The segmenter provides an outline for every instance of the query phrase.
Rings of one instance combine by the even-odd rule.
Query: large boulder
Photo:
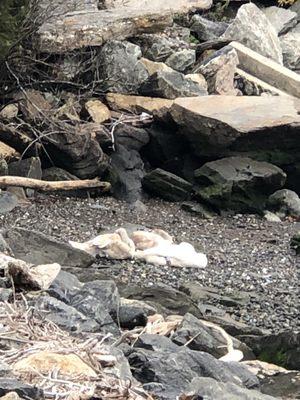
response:
[[[179,400],[196,399],[204,398],[208,400],[212,400],[216,399],[221,400],[276,400],[276,398],[253,390],[242,388],[235,384],[230,382],[223,383],[209,377],[200,377],[192,380],[190,384],[184,392],[183,396],[180,396]]]
[[[282,53],[279,39],[278,39],[276,30],[262,11],[253,3],[249,3],[241,6],[239,9],[235,19],[229,26],[223,35],[222,38],[230,40],[235,40],[242,43],[251,49],[266,57],[270,58],[280,64],[282,64]]]
[[[150,193],[163,198],[170,201],[180,201],[188,199],[191,195],[192,189],[192,185],[185,180],[171,173],[158,168],[145,175],[143,182],[143,188]]]
[[[280,96],[273,97],[249,96],[238,97],[234,96],[204,96],[196,98],[176,99],[169,111],[174,121],[180,128],[182,135],[188,139],[196,156],[213,157],[219,157],[223,154],[237,154],[243,152],[256,152],[262,155],[269,153],[287,152],[290,158],[293,154],[298,157],[300,146],[299,138],[300,124],[300,103],[298,99]]]
[[[53,238],[38,232],[20,228],[11,228],[3,233],[4,239],[12,250],[15,257],[25,261],[36,265],[41,264],[59,263],[63,266],[86,267],[90,265],[94,262],[94,258],[85,252],[74,248],[68,244],[60,242]]]
[[[145,82],[149,76],[148,72],[144,66],[139,60],[142,56],[141,49],[137,46],[131,43],[124,41],[124,42],[113,40],[104,45],[101,50],[98,58],[99,72],[99,76],[101,76],[102,83],[100,85],[103,90],[112,92],[123,93],[136,93],[143,82]]]
[[[269,195],[284,185],[286,177],[285,173],[278,167],[265,162],[260,162],[244,157],[230,157],[207,163],[203,166],[195,171],[195,176],[199,186],[196,194],[204,201],[219,209],[226,209],[244,212],[262,211]]]
[[[280,42],[282,47],[283,57],[283,62],[286,67],[299,73],[300,73],[300,26],[298,31],[290,31],[285,35],[281,37]]]
[[[288,9],[285,9],[282,7],[271,6],[264,9],[263,12],[274,27],[278,35],[281,35],[285,33],[295,26],[297,23],[297,13],[292,11]]]
[[[268,199],[267,206],[269,210],[274,211],[281,217],[290,216],[296,217],[300,217],[300,199],[296,192],[286,189],[281,190],[277,191],[271,195]]]

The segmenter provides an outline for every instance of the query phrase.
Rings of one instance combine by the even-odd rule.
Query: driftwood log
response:
[[[0,176],[0,187],[21,187],[25,188],[36,189],[44,191],[62,191],[82,189],[96,188],[101,189],[104,193],[110,190],[111,186],[109,182],[102,182],[97,178],[88,180],[62,181],[46,181],[16,176]]]

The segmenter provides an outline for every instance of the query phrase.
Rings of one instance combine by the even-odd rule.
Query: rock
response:
[[[145,175],[143,182],[143,187],[145,190],[166,200],[173,201],[180,201],[188,199],[191,195],[192,191],[192,185],[185,180],[173,174],[158,168]]]
[[[65,169],[74,175],[82,179],[92,178],[102,176],[108,167],[108,158],[103,152],[96,138],[99,124],[90,123],[70,125],[66,123],[60,122],[58,128],[56,127],[54,132],[45,138],[45,146],[49,155],[56,166]]]
[[[3,377],[5,378],[0,378],[0,396],[2,396],[6,395],[11,392],[16,392],[21,398],[34,399],[39,400],[44,398],[43,390],[37,387],[29,385],[18,380],[14,378],[9,378]]]
[[[146,11],[151,10],[155,10],[160,13],[164,14],[172,9],[173,13],[183,13],[187,12],[191,10],[198,10],[205,9],[210,7],[210,2],[203,2],[203,0],[191,0],[187,4],[185,0],[165,0],[163,3],[159,0],[128,0],[125,4],[126,7],[131,8],[135,8],[140,7],[141,9]],[[123,0],[106,0],[105,3],[107,7],[117,7],[124,6]]]
[[[60,271],[61,267],[58,263],[51,264],[39,265],[35,266],[31,266],[24,262],[20,260],[14,260],[9,263],[8,268],[8,273],[12,278],[14,282],[15,286],[23,288],[23,287],[28,288],[35,290],[47,290],[57,276]]]
[[[260,379],[261,385],[261,389],[262,393],[267,394],[273,396],[277,398],[279,397],[286,399],[295,399],[299,398],[300,390],[300,372],[296,371],[287,371],[285,372],[280,372],[272,376],[268,376],[263,379]]]
[[[1,397],[2,400],[21,400],[21,399],[16,392],[10,392],[4,396]]]
[[[1,162],[5,161],[6,160],[13,160],[19,158],[20,154],[13,148],[9,146],[2,142],[0,142],[0,175],[7,175],[1,172]]]
[[[300,31],[298,32],[289,32],[285,35],[280,38],[281,48],[282,46],[283,58],[283,62],[286,67],[297,72],[298,74],[300,71]]]
[[[0,234],[0,253],[5,253],[3,254],[11,255],[12,252],[9,246],[6,242],[1,232]]]
[[[192,17],[190,29],[192,33],[196,35],[197,39],[201,42],[205,42],[219,38],[225,32],[228,27],[228,24],[224,22],[219,22],[211,21],[197,14]]]
[[[75,294],[83,285],[77,278],[76,276],[70,273],[61,270],[57,276],[52,283],[47,292],[50,296],[54,297],[59,300],[65,302],[66,304],[70,304],[72,299]]]
[[[274,400],[277,398],[260,393],[260,392],[242,388],[235,384],[231,382],[227,382],[223,383],[209,377],[199,377],[193,379],[189,386],[185,389],[184,393],[179,398],[179,400],[186,400],[194,398],[204,398],[208,400],[213,400],[215,399],[222,400]]]
[[[98,142],[102,150],[107,153],[110,154],[113,149],[113,139],[112,134],[108,128],[107,128],[103,125],[96,124],[94,132],[96,141]]]
[[[230,44],[237,52],[239,60],[239,74],[241,70],[245,75],[245,71],[252,77],[259,78],[260,86],[265,87],[266,83],[269,92],[277,93],[277,95],[284,96],[290,95],[296,97],[300,97],[300,76],[296,73],[268,58],[263,56],[240,43],[236,42],[231,42]]]
[[[185,75],[186,78],[191,80],[199,84],[203,89],[203,90],[207,91],[208,89],[206,80],[202,74],[198,73],[191,73],[193,74],[189,74]]]
[[[9,164],[9,175],[15,176],[19,176],[41,180],[42,178],[42,173],[41,162],[39,157],[30,157],[32,158],[22,159],[20,160]],[[26,194],[31,197],[34,195],[34,190],[30,189],[26,189]]]
[[[282,331],[281,333],[261,336],[252,336],[242,335],[238,338],[249,345],[258,359],[281,366],[282,367],[293,370],[300,370],[300,333],[289,331]]]
[[[87,378],[96,378],[97,376],[96,371],[86,364],[80,357],[75,354],[61,354],[45,350],[30,355],[20,360],[15,363],[13,368],[14,372],[19,373],[25,372],[31,370],[36,371],[41,374],[47,374],[50,370],[57,369],[63,377],[73,377],[81,375]]]
[[[236,95],[237,91],[234,86],[234,78],[237,66],[239,61],[236,51],[231,46],[226,46],[220,50],[216,51],[212,56],[206,59],[197,67],[195,72],[200,72],[205,77],[208,87],[208,94],[231,95]]]
[[[122,298],[138,300],[145,302],[156,309],[156,311],[165,315],[175,314],[184,315],[188,312],[200,318],[202,315],[196,304],[186,294],[172,288],[165,286],[153,286],[148,288],[133,286],[125,286],[117,285]]]
[[[9,302],[13,297],[13,293],[12,289],[2,288],[0,287],[0,301],[1,303],[5,302]],[[1,377],[1,373],[0,371],[0,375]],[[0,285],[1,286],[1,282]]]
[[[1,362],[0,365],[0,378],[4,378],[9,376],[10,374],[11,376],[12,370],[11,366],[4,362]]]
[[[99,72],[98,72],[102,79],[101,90],[120,93],[137,93],[141,85],[148,79],[149,75],[145,67],[139,60],[142,55],[140,48],[132,43],[113,40],[105,44],[102,48],[98,57]]]
[[[297,0],[298,1],[294,2],[293,6],[292,4],[291,7],[289,9],[292,11],[297,13],[298,21],[300,21],[300,2]]]
[[[290,247],[296,250],[296,254],[300,254],[300,232],[296,234],[292,237],[290,244],[292,246]]]
[[[141,58],[140,60],[147,70],[147,71],[149,75],[150,76],[157,72],[163,71],[168,72],[173,72],[173,69],[167,65],[163,62],[157,62],[150,60],[146,58]]]
[[[134,307],[134,308],[142,310],[144,314],[148,316],[152,315],[157,314],[157,310],[156,309],[145,302],[143,301],[132,299],[121,298],[121,306],[127,306]]]
[[[0,189],[0,214],[4,214],[9,212],[13,210],[14,208],[18,206],[18,201],[17,197],[13,194],[9,192],[5,192]]]
[[[121,123],[116,126],[114,131],[114,135],[115,141],[116,146],[124,146],[129,150],[133,150],[140,151],[144,146],[148,144],[149,140],[149,134],[146,129],[136,127],[126,124]]]
[[[281,223],[281,221],[280,217],[279,217],[275,214],[267,210],[265,211],[264,212],[264,217],[268,222]]]
[[[194,316],[190,314],[186,314],[178,327],[172,337],[172,341],[179,346],[187,346],[191,349],[208,353],[212,355],[216,358],[219,358],[227,354],[227,342],[224,336],[222,336],[221,332],[215,328],[210,327]],[[234,340],[234,348],[237,349],[242,350],[242,344],[238,341]]]
[[[183,204],[182,202],[181,208],[184,210],[197,215],[201,218],[206,219],[211,219],[215,217],[216,215],[216,213],[208,207],[205,205],[197,203],[191,202],[184,202]]]
[[[51,168],[47,168],[42,171],[42,179],[48,181],[70,181],[76,180],[80,179],[78,178],[67,171],[61,168],[55,167],[49,167]]]
[[[147,315],[144,310],[143,308],[137,307],[133,305],[121,305],[117,311],[115,315],[113,315],[114,320],[117,321],[122,329],[129,329],[127,330],[133,329],[136,327],[146,326],[147,322]]]
[[[52,109],[51,103],[47,101],[42,93],[38,91],[33,89],[29,89],[24,92],[20,92],[15,95],[15,100],[18,100],[20,110],[26,120],[30,122],[40,121],[45,119],[45,115],[49,115]]]
[[[142,193],[142,180],[144,176],[144,164],[138,151],[130,149],[128,149],[122,145],[118,145],[115,152],[111,156],[111,165],[108,179],[112,186],[111,192],[116,198],[124,200],[130,203],[132,203],[140,198]]]
[[[186,97],[203,96],[207,94],[205,90],[201,86],[195,82],[191,80],[185,79],[184,75],[178,72],[167,72],[161,71],[152,75],[140,88],[140,94],[147,96],[164,98],[169,99],[175,99],[178,97]]]
[[[78,101],[78,100],[75,96],[71,95],[67,95],[62,106],[55,110],[54,117],[59,120],[64,121],[68,120],[71,121],[76,122],[80,122],[80,117],[79,115],[81,111],[81,106]]]
[[[19,109],[18,105],[14,103],[10,104],[9,104],[3,107],[0,112],[0,118],[6,120],[11,120],[18,116]]]
[[[94,258],[85,252],[75,249],[68,244],[62,243],[55,239],[41,233],[21,228],[13,228],[6,231],[3,235],[5,240],[12,250],[15,256],[15,257],[35,265],[44,264],[59,263],[63,266],[76,267],[85,267],[89,266],[94,262]]]
[[[35,311],[36,312],[45,317],[45,319],[52,321],[56,324],[62,329],[66,331],[74,333],[91,332],[99,332],[101,328],[99,324],[94,319],[87,316],[80,312],[75,308],[47,295],[39,297],[34,303]]]
[[[281,7],[272,6],[264,9],[263,11],[266,16],[275,29],[278,35],[281,35],[287,32],[297,24],[297,13],[292,11],[289,9],[285,9]]]
[[[240,153],[244,151],[257,151],[258,146],[263,151],[274,151],[279,148],[283,151],[293,154],[300,146],[295,138],[300,125],[300,114],[299,116],[300,105],[297,100],[287,97],[263,97],[245,96],[241,97],[231,96],[204,96],[192,99],[188,98],[175,100],[170,110],[170,114],[175,123],[179,126],[181,133],[190,143],[196,156],[218,157],[226,151]]]
[[[165,351],[154,352],[143,349],[137,349],[129,355],[128,360],[131,366],[135,378],[144,384],[144,388],[150,388],[150,384],[155,382],[161,384],[160,388],[165,395],[168,393],[168,397],[161,397],[169,400],[174,399],[180,394],[193,379],[200,376],[211,377],[221,382],[230,382],[239,385],[243,385],[238,369],[233,373],[228,369],[226,364],[217,360],[209,354],[202,352],[194,351],[182,346],[179,350],[170,352],[167,348]],[[243,369],[242,375],[245,373]]]
[[[129,112],[138,114],[139,113],[146,112],[151,114],[155,111],[163,109],[169,109],[173,103],[173,101],[168,99],[157,98],[138,96],[109,93],[106,97],[106,99],[110,107],[114,110],[121,110]]]
[[[110,111],[107,106],[100,101],[95,99],[94,100],[90,100],[85,103],[85,108],[86,110],[93,122],[101,124],[102,123],[110,119],[111,115]]]
[[[160,335],[149,334],[147,333],[143,333],[143,334],[139,336],[137,341],[134,344],[134,348],[138,348],[143,349],[150,350],[154,352],[177,352],[180,348],[177,344],[173,343],[168,337]]]
[[[267,206],[269,210],[275,211],[279,217],[284,217],[289,215],[296,217],[300,217],[300,199],[298,195],[294,192],[290,190],[286,189],[281,190],[277,191],[271,195],[268,199]]]
[[[165,61],[168,66],[177,71],[180,72],[184,73],[187,69],[192,67],[196,61],[196,57],[195,50],[189,50],[185,49],[187,50],[182,50],[174,53],[169,56],[166,61]]]
[[[282,64],[282,53],[280,43],[275,29],[261,10],[253,3],[245,4],[240,7],[234,21],[231,23],[222,36],[222,39],[235,40],[244,44],[253,50],[266,57],[270,58],[280,64]]]
[[[139,45],[142,51],[143,57],[155,62],[164,62],[172,54],[174,50],[172,48],[170,41],[166,38],[160,35],[156,34],[145,34],[134,38],[134,42]]]
[[[244,157],[229,157],[217,161],[209,162],[199,169],[195,171],[195,176],[200,187],[197,191],[197,195],[204,201],[220,210],[225,209],[243,212],[255,212],[263,210],[265,204],[270,194],[284,185],[286,177],[285,173],[279,168],[271,164],[257,161]]]

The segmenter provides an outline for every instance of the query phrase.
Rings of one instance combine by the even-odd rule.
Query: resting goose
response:
[[[68,243],[73,247],[82,250],[90,254],[95,257],[98,255],[104,257],[112,259],[117,259],[119,260],[124,259],[133,258],[135,251],[135,246],[133,241],[129,237],[125,229],[123,228],[119,228],[113,233],[100,235],[86,242],[82,243],[71,241]]]
[[[156,246],[160,244],[161,243],[172,243],[173,241],[172,237],[166,232],[160,229],[154,229],[154,230],[150,232],[146,231],[136,231],[131,234],[130,237],[133,241],[137,250],[145,250]]]
[[[201,253],[197,253],[192,245],[188,243],[184,242],[177,244],[170,243],[165,241],[160,243],[156,246],[143,250],[137,250],[135,254],[135,258],[141,259],[149,263],[160,265],[168,265],[178,267],[190,267],[205,268],[207,265],[207,259],[206,255]]]

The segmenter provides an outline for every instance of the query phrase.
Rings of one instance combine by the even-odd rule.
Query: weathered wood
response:
[[[41,180],[22,177],[14,176],[2,176],[0,179],[0,187],[9,187],[14,186],[27,188],[36,189],[44,191],[62,191],[81,189],[96,188],[101,189],[104,193],[110,190],[111,186],[109,182],[102,182],[97,178],[89,180],[63,181],[45,181]]]

